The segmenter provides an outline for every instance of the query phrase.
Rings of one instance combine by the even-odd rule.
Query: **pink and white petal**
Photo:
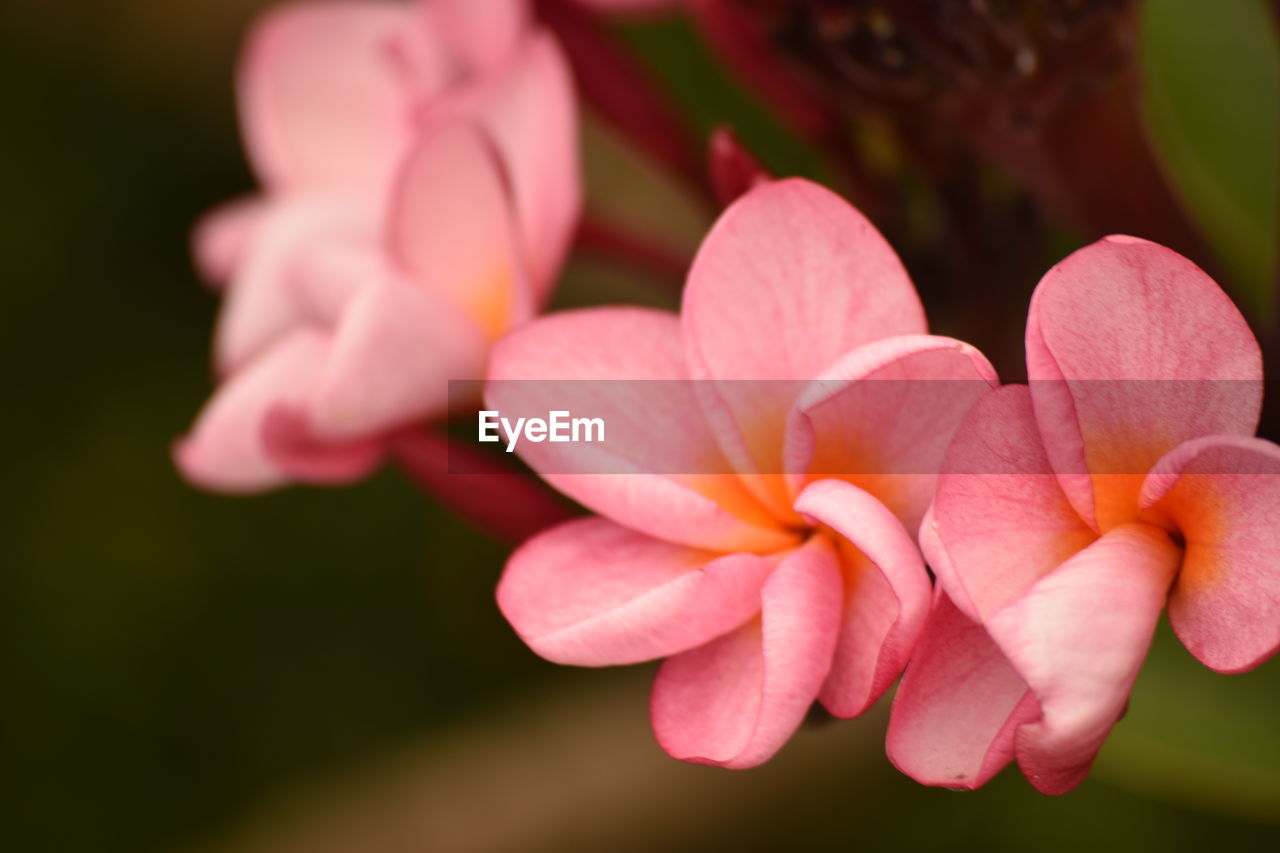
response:
[[[566,522],[531,539],[511,556],[497,589],[499,608],[526,643],[541,656],[558,663],[591,666],[637,663],[690,650],[742,625],[759,612],[761,588],[778,559],[745,554],[721,555],[661,541],[600,518],[587,518]]]
[[[352,300],[335,331],[330,355],[305,402],[307,419],[315,439],[324,443],[349,442],[445,412],[449,406],[449,380],[471,379],[482,374],[490,344],[485,332],[466,314],[448,300],[418,286],[416,282],[389,274],[384,280],[366,287]]]
[[[854,717],[868,709],[900,674],[907,662],[928,614],[931,592],[929,580],[917,543],[893,513],[873,495],[843,481],[827,480],[811,484],[796,499],[796,509],[808,517],[831,528],[845,540],[838,543],[843,575],[843,604],[840,629],[830,673],[820,693],[820,700],[835,717]]]
[[[824,537],[814,537],[808,544],[784,557],[764,585],[760,618],[703,646],[665,660],[655,680],[650,707],[654,731],[661,746],[674,757],[691,762],[735,768],[753,767],[772,757],[801,724],[829,672],[838,631],[840,579],[837,556]]]
[[[299,321],[327,328],[336,326],[357,294],[385,278],[389,269],[387,255],[376,240],[349,240],[332,241],[310,247],[292,266],[292,273],[289,277],[286,298]]]
[[[329,195],[303,195],[271,205],[254,231],[240,265],[227,291],[214,336],[215,364],[220,375],[234,372],[292,329],[312,322],[308,309],[298,298],[310,275],[319,268],[312,253],[323,255],[336,245],[368,245],[376,232],[378,217],[376,206],[367,196]]]
[[[884,239],[858,211],[829,190],[800,178],[764,183],[742,196],[723,213],[703,243],[694,262],[684,294],[682,322],[693,378],[755,381],[707,384],[704,405],[725,440],[729,459],[744,472],[781,473],[786,418],[801,389],[846,352],[883,337],[925,332],[924,313],[904,268]],[[790,505],[783,480],[769,481],[772,504]]]
[[[1062,794],[1072,789],[1084,779],[1100,746],[1127,706],[1128,696],[1144,660],[1182,553],[1161,528],[1129,523],[1114,528],[1047,575],[987,620],[986,628],[1038,698],[1043,717],[1020,727],[1015,737],[1018,763],[1032,785],[1045,794]]]
[[[396,183],[388,224],[388,239],[392,254],[429,290],[449,298],[467,312],[493,338],[532,315],[534,301],[520,253],[516,222],[503,165],[487,134],[470,122],[452,121],[426,132],[408,157]]]
[[[408,6],[397,2],[336,2],[287,4],[268,12],[254,28],[241,60],[238,83],[241,121],[249,157],[261,181],[272,189],[362,186],[381,191],[403,153],[411,131],[411,95],[389,48],[397,33],[414,22]]]
[[[1185,541],[1185,555],[1168,604],[1171,625],[1188,650],[1214,671],[1233,673],[1252,669],[1273,655],[1280,646],[1280,512],[1280,447],[1262,439],[1216,436],[1190,441],[1173,450],[1157,464],[1143,485],[1142,506],[1178,531]]]
[[[795,544],[795,538],[755,503],[720,455],[716,441],[701,416],[685,371],[677,318],[665,312],[638,308],[598,308],[559,313],[536,319],[507,335],[494,346],[486,389],[486,406],[514,423],[518,417],[545,417],[553,410],[602,419],[609,429],[599,443],[519,443],[515,449],[536,471],[559,490],[618,523],[671,542],[725,552],[765,552]]]
[[[526,0],[501,0],[497,2],[476,2],[472,0],[436,0],[427,6],[433,15],[442,40],[456,53],[458,60],[472,73],[482,73],[500,65],[514,53],[521,38],[528,28],[530,15]]]
[[[1080,515],[1100,530],[1136,518],[1136,500],[1142,477],[1164,453],[1186,440],[1213,434],[1252,435],[1258,422],[1263,394],[1260,348],[1240,313],[1214,281],[1188,260],[1164,247],[1131,237],[1112,236],[1073,253],[1045,274],[1032,299],[1026,335],[1028,368],[1036,414],[1052,462]]]
[[[862,346],[840,358],[802,392],[789,418],[784,453],[786,471],[794,489],[800,489],[806,480],[830,477],[845,478],[875,495],[895,512],[906,527],[916,531],[934,493],[936,477],[957,426],[973,405],[999,382],[993,368],[976,348],[950,338],[911,334],[884,339]]]
[[[296,405],[278,404],[267,410],[261,428],[262,443],[270,460],[293,481],[322,485],[344,484],[356,481],[370,475],[381,463],[386,452],[386,439],[379,435],[363,436],[349,442],[333,443],[319,440],[315,435],[302,408]]]
[[[497,145],[510,176],[523,245],[539,303],[548,297],[571,243],[582,204],[577,107],[569,66],[554,38],[543,31],[527,37],[518,58],[475,103],[475,118],[485,127]]]
[[[269,205],[259,197],[238,199],[221,205],[203,216],[196,224],[192,237],[192,250],[198,272],[212,286],[219,288],[230,278],[243,261],[253,237],[266,214]]]
[[[174,460],[185,479],[200,487],[213,491],[232,493],[256,492],[284,485],[289,479],[267,454],[262,437],[264,419],[271,408],[282,403],[297,403],[315,380],[330,347],[329,336],[319,331],[303,329],[291,333],[221,385],[198,416],[190,432],[174,446]]]
[[[933,604],[925,627],[894,698],[886,742],[888,757],[899,770],[923,784],[959,789],[975,789],[985,784],[1009,763],[1014,754],[1014,736],[1020,725],[1040,717],[1040,708],[1033,693],[982,626],[970,619],[952,603],[941,587],[935,587]]]
[[[1060,487],[1040,440],[1029,392],[1025,386],[1004,386],[985,395],[964,418],[944,459],[933,505],[921,528],[922,550],[954,605],[979,624],[1010,601],[1021,595],[1031,584],[1095,539],[1097,535],[1079,518]]]
[[[923,310],[904,268],[885,240],[859,212],[831,191],[803,179],[787,179],[762,184],[744,195],[724,212],[704,241],[693,266],[684,295],[683,328],[693,374],[699,378],[812,380],[847,351],[883,337],[924,332]]]

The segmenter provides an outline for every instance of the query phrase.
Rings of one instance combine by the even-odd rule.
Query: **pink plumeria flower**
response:
[[[1060,794],[1080,784],[1113,724],[1122,716],[1160,614],[1166,607],[1175,633],[1199,660],[1220,673],[1248,670],[1275,653],[1280,635],[1280,447],[1253,437],[1261,409],[1262,372],[1259,348],[1241,315],[1213,281],[1186,259],[1158,245],[1129,237],[1111,237],[1070,255],[1043,278],[1031,302],[1026,338],[1029,386],[1006,386],[986,396],[963,422],[949,451],[920,541],[938,580],[934,610],[895,700],[888,740],[890,758],[922,783],[977,788],[1014,758],[1037,790]]]
[[[912,535],[933,491],[932,475],[962,414],[996,382],[982,355],[959,341],[927,335],[921,304],[899,260],[876,230],[845,201],[813,183],[792,179],[757,185],[726,210],[703,243],[688,277],[681,316],[644,308],[597,308],[542,317],[505,337],[495,349],[485,401],[498,412],[564,408],[575,383],[544,380],[588,380],[590,412],[609,425],[612,460],[546,443],[521,445],[524,457],[548,482],[602,516],[571,521],[533,538],[511,557],[497,591],[500,609],[535,653],[558,663],[599,666],[664,658],[652,692],[651,718],[660,745],[678,759],[737,768],[760,764],[782,747],[817,699],[837,717],[856,716],[872,704],[903,667],[928,609],[929,581]],[[880,381],[945,379],[949,393],[930,393],[925,383]],[[865,470],[870,474],[827,479],[816,472]],[[899,467],[925,474],[877,475]]]
[[[239,74],[239,102],[248,156],[263,186],[262,195],[217,211],[197,231],[197,257],[208,278],[229,283],[215,341],[215,363],[222,383],[175,454],[182,472],[197,485],[221,491],[256,491],[294,480],[341,481],[360,476],[377,464],[394,430],[445,412],[448,378],[482,375],[491,341],[541,306],[568,249],[580,204],[576,110],[567,67],[553,38],[532,26],[522,0],[420,2],[329,2],[286,5],[266,15],[250,36]]]

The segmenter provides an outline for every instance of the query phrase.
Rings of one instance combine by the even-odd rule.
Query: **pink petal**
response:
[[[920,303],[902,265],[884,239],[860,213],[832,192],[800,178],[768,182],[745,194],[725,211],[704,241],[692,267],[684,295],[683,330],[693,378],[810,381],[851,349],[884,337],[924,332],[925,323]],[[707,391],[719,398],[703,401],[728,445],[730,460],[743,471],[781,472],[784,425],[801,383],[727,383]],[[771,503],[784,507],[790,503],[780,482],[772,482]]]
[[[1262,371],[1259,347],[1242,316],[1222,290],[1191,262],[1168,249],[1136,238],[1112,236],[1070,255],[1047,273],[1032,298],[1026,337],[1028,368],[1036,414],[1053,465],[1077,511],[1099,531],[1136,518],[1136,500],[1142,477],[1163,454],[1185,440],[1212,434],[1253,435],[1261,409]]]
[[[500,609],[528,645],[541,656],[559,663],[592,666],[633,663],[667,656],[694,648],[742,625],[759,611],[761,588],[777,560],[745,554],[725,556],[660,541],[600,518],[585,518],[559,525],[525,543],[509,560],[496,594]]]
[[[954,788],[975,789],[982,786],[1008,764],[1013,757],[1015,732],[1022,723],[1037,719],[1041,713],[1034,695],[982,626],[967,618],[937,586],[929,619],[895,696],[887,736],[888,758],[903,772],[924,784]]]
[[[1181,569],[1169,600],[1169,618],[1175,632],[1190,651],[1207,666],[1224,673],[1250,670],[1274,654],[1280,645],[1280,511],[1280,447],[1257,438],[1223,437],[1200,438],[1179,446],[1158,463],[1143,485],[1142,506],[1171,522],[1187,543]]]
[[[1076,514],[1058,484],[1041,443],[1027,387],[1005,386],[983,396],[961,423],[943,464],[932,509],[920,528],[922,551],[954,605],[972,620],[980,622],[1025,591],[1028,586],[1097,537]]]
[[[529,23],[529,10],[525,0],[501,0],[497,2],[476,2],[472,0],[436,0],[426,6],[435,17],[441,37],[466,65],[474,71],[481,71],[500,64],[514,52]]]
[[[292,267],[292,274],[288,276],[285,297],[296,322],[312,324],[327,328],[337,325],[356,295],[369,286],[387,277],[389,268],[387,255],[375,240],[333,240],[309,246]]]
[[[741,768],[757,765],[771,757],[801,724],[828,673],[838,631],[840,579],[837,557],[825,539],[819,536],[783,559],[763,587],[761,618],[701,647],[665,660],[655,681],[650,708],[655,733],[661,746],[673,756],[691,762]]]
[[[684,333],[696,376],[735,379],[814,379],[840,356],[863,344],[889,336],[924,332],[925,323],[921,306],[904,268],[885,240],[856,209],[827,189],[802,179],[788,179],[762,184],[738,200],[720,218],[703,243],[691,271],[684,297]]]
[[[367,477],[381,464],[384,452],[383,436],[366,436],[347,443],[334,444],[321,441],[315,435],[301,407],[278,403],[266,411],[261,427],[261,438],[269,460],[294,481],[316,484],[344,484]]]
[[[1016,737],[1016,752],[1020,767],[1034,787],[1047,794],[1065,793],[1082,781],[1103,741],[1126,708],[1129,693],[1144,659],[1182,554],[1161,529],[1146,525],[1120,525],[1034,584],[1026,593],[987,620],[988,631],[1038,698],[1044,716],[1020,727]]]
[[[793,535],[785,531],[751,499],[721,457],[716,442],[700,414],[686,376],[677,318],[664,312],[635,308],[597,308],[556,314],[540,318],[512,332],[496,344],[490,362],[485,406],[508,418],[546,415],[554,409],[605,420],[607,442],[596,445],[521,442],[516,450],[547,482],[595,511],[631,528],[668,541],[720,551],[769,551],[795,543]]]
[[[465,310],[494,338],[533,313],[532,296],[519,253],[515,219],[502,165],[487,135],[469,123],[454,121],[427,132],[408,157],[396,183],[389,219],[389,240],[393,255],[431,291],[448,297]]]
[[[546,299],[569,248],[581,206],[582,196],[576,102],[571,77],[565,58],[553,38],[542,32],[527,38],[518,59],[480,101],[475,117],[491,134],[509,171],[525,252],[540,299]]]
[[[407,5],[390,2],[345,2],[287,4],[268,13],[254,29],[240,63],[239,86],[241,121],[250,158],[261,180],[272,187],[365,186],[378,191],[389,178],[410,136],[410,95],[389,48],[398,31],[414,21]]]
[[[834,477],[850,480],[888,505],[909,529],[915,531],[934,493],[936,475],[957,426],[976,401],[998,383],[994,370],[977,349],[951,338],[912,335],[888,338],[859,347],[837,361],[803,391],[789,419],[784,455],[785,467],[795,489],[809,478]]]
[[[262,438],[263,423],[268,410],[281,403],[298,402],[315,380],[330,347],[328,336],[321,332],[303,329],[293,332],[220,386],[198,417],[190,433],[178,442],[174,450],[175,462],[185,478],[199,487],[214,491],[236,493],[259,491],[283,485],[288,479],[267,454]]]
[[[795,509],[845,537],[839,548],[844,576],[843,605],[840,629],[831,669],[819,698],[834,716],[853,717],[867,710],[902,672],[929,611],[930,582],[914,539],[887,507],[867,492],[845,482],[826,479],[809,485],[797,498]]]
[[[318,269],[331,279],[333,273],[320,264],[336,246],[372,246],[378,218],[376,207],[368,197],[330,196],[301,196],[271,205],[257,226],[228,290],[215,333],[215,361],[218,371],[224,375],[238,369],[296,326],[311,324],[312,317],[300,295],[307,287],[307,278]]]
[[[442,413],[448,408],[449,381],[481,376],[490,342],[475,321],[447,300],[406,279],[387,274],[383,281],[368,286],[352,300],[334,334],[331,352],[306,402],[307,419],[315,439],[324,442],[346,442]]]
[[[192,241],[193,252],[199,273],[210,284],[220,286],[228,280],[243,261],[252,238],[266,213],[267,205],[259,198],[247,198],[233,201],[220,206],[201,218],[194,231]]]

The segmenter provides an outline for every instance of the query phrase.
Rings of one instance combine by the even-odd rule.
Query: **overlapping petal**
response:
[[[1071,501],[1083,518],[1100,530],[1136,518],[1137,493],[1143,476],[1164,453],[1186,440],[1214,434],[1253,435],[1261,408],[1262,380],[1260,349],[1242,316],[1219,286],[1191,262],[1166,248],[1135,238],[1114,236],[1077,251],[1048,272],[1033,295],[1026,332],[1027,362],[1036,414],[1049,456]]]
[[[539,299],[545,299],[571,243],[581,205],[582,196],[576,101],[570,73],[562,51],[549,34],[537,32],[527,36],[511,67],[477,98],[474,116],[491,135],[508,166],[523,244]]]
[[[1248,671],[1275,653],[1280,644],[1280,458],[1280,447],[1260,439],[1218,435],[1184,443],[1164,457],[1147,477],[1142,490],[1142,508],[1172,525],[1185,540],[1185,555],[1169,601],[1169,621],[1182,642],[1204,664],[1220,672]]]
[[[287,480],[280,469],[268,456],[260,436],[263,420],[270,408],[279,404],[300,404],[319,372],[330,347],[329,335],[316,330],[300,329],[285,337],[219,388],[199,415],[189,434],[179,441],[174,450],[176,465],[187,479],[204,488],[222,492],[254,492],[282,485]]]
[[[683,330],[694,376],[706,378],[812,380],[841,356],[861,345],[893,335],[924,333],[925,323],[919,300],[898,258],[881,235],[859,212],[832,192],[807,180],[787,179],[762,184],[738,200],[719,219],[703,243],[692,268],[684,295]]]
[[[307,277],[318,270],[327,278],[332,273],[309,256],[313,246],[368,248],[376,242],[379,216],[374,200],[366,196],[332,195],[299,195],[275,203],[251,236],[241,264],[229,286],[215,332],[215,363],[220,374],[226,375],[238,369],[293,328],[306,324],[310,318],[304,293],[310,285]]]
[[[746,554],[722,555],[661,541],[600,518],[586,518],[561,524],[524,544],[509,560],[497,592],[498,605],[510,623],[536,653],[554,662],[592,666],[634,663],[690,650],[742,625],[759,611],[761,588],[777,559]]]
[[[1030,782],[1043,793],[1065,793],[1082,781],[1103,741],[1126,707],[1128,696],[1145,657],[1179,562],[1180,551],[1163,530],[1149,525],[1118,525],[1033,585],[1021,596],[986,621],[988,631],[1039,700],[1043,716],[1020,727],[1016,736],[1017,761]]]
[[[457,60],[480,74],[505,61],[514,53],[517,43],[529,25],[529,9],[526,0],[504,0],[481,2],[474,0],[435,0],[425,5],[425,12],[433,17],[442,37],[457,54]]]
[[[974,403],[999,382],[986,358],[971,346],[949,338],[920,335],[890,337],[861,347],[841,358],[804,389],[789,418],[784,454],[785,468],[794,490],[810,478],[835,477],[849,480],[872,493],[894,511],[908,528],[915,531],[934,493],[935,477],[956,428]]]
[[[363,289],[349,304],[334,332],[332,348],[307,399],[306,411],[311,429],[318,440],[332,442],[349,441],[447,411],[450,379],[481,374],[490,342],[484,330],[450,301],[408,279],[389,273],[386,278]]]
[[[926,558],[955,606],[970,619],[980,623],[1023,592],[1034,582],[1097,537],[1077,515],[1055,477],[1039,435],[1028,388],[1007,385],[984,396],[962,421],[942,466],[933,505],[921,529],[921,542]]]
[[[933,606],[926,626],[895,696],[886,742],[888,756],[899,769],[922,783],[952,788],[976,789],[986,783],[1013,759],[1015,734],[1021,724],[1040,717],[1040,709],[1033,693],[983,627],[957,609],[940,586],[935,588]]]
[[[241,62],[239,84],[241,121],[251,162],[264,184],[277,188],[385,185],[408,140],[411,120],[405,89],[389,48],[397,32],[413,21],[409,5],[387,0],[336,0],[324,3],[295,3],[270,11],[254,29]]]
[[[750,497],[724,461],[711,430],[699,415],[694,392],[687,378],[677,319],[669,313],[639,308],[600,308],[551,315],[526,325],[497,342],[492,355],[486,392],[487,406],[507,417],[545,416],[554,409],[602,419],[609,426],[604,444],[520,444],[517,449],[536,471],[559,489],[599,513],[655,537],[682,544],[725,551],[768,551],[794,543],[794,536],[783,529]]]
[[[840,630],[830,672],[819,696],[824,705],[834,716],[853,717],[867,709],[901,673],[922,628],[929,608],[930,585],[916,542],[889,509],[874,496],[844,481],[827,480],[813,483],[797,497],[796,510],[833,530],[843,539],[836,547],[841,559],[843,586]]]
[[[652,689],[651,716],[658,741],[669,754],[687,761],[737,768],[754,766],[770,758],[801,724],[829,671],[839,625],[840,576],[837,556],[824,537],[816,537],[784,558],[764,585],[760,618],[706,645],[665,660]]]
[[[728,381],[702,385],[703,404],[732,463],[741,471],[779,475],[750,481],[757,494],[777,511],[786,513],[790,503],[783,472],[784,431],[788,416],[802,386],[853,349],[884,337],[925,332],[921,306],[903,266],[883,238],[861,214],[832,192],[808,181],[791,179],[764,183],[744,195],[723,213],[704,241],[692,266],[683,298],[682,327],[692,377]]]
[[[226,203],[203,216],[197,224],[192,235],[192,249],[197,269],[206,282],[215,287],[225,284],[244,259],[253,236],[267,211],[267,205],[258,198],[246,198]]]
[[[275,403],[265,411],[258,429],[263,447],[270,462],[290,479],[311,484],[346,484],[367,476],[380,465],[386,452],[386,438],[379,434],[358,436],[350,441],[335,443],[317,437],[306,411],[301,404]]]
[[[533,296],[521,255],[518,232],[503,164],[486,134],[468,122],[456,121],[428,132],[409,155],[397,181],[388,219],[388,241],[392,256],[428,290],[451,299],[474,318],[474,322],[494,338],[533,312]]]

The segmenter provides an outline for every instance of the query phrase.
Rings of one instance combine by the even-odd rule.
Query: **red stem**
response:
[[[706,178],[702,168],[700,145],[682,114],[671,101],[659,83],[624,44],[588,11],[568,0],[534,0],[537,15],[558,37],[573,68],[578,88],[585,102],[606,121],[650,156],[701,193],[707,193]]]
[[[633,232],[599,218],[583,218],[579,227],[576,244],[580,250],[605,258],[622,262],[660,277],[677,293],[681,288],[689,266],[688,260],[666,248],[656,244]]]
[[[418,487],[488,533],[511,543],[518,543],[547,528],[577,516],[570,505],[534,475],[503,460],[441,433],[416,430],[399,434],[391,440],[391,454],[401,468]]]

